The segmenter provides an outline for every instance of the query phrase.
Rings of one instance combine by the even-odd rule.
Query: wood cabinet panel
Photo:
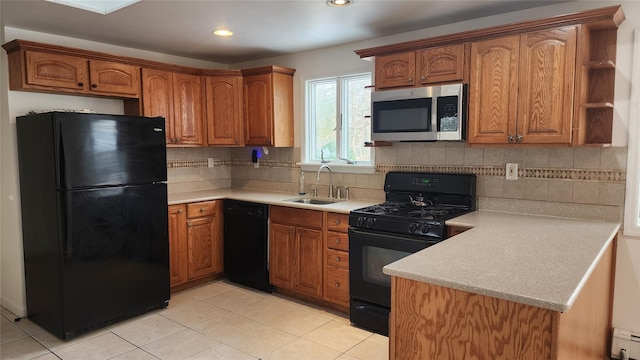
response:
[[[349,253],[344,251],[339,251],[331,249],[327,249],[326,254],[327,254],[326,259],[326,264],[332,266],[343,269],[348,270],[349,268]]]
[[[471,60],[468,109],[469,116],[468,123],[468,142],[472,144],[505,144],[509,142],[508,136],[515,133],[515,123],[517,107],[519,36],[513,36],[471,43]]]
[[[522,143],[531,144],[542,144],[546,143],[567,144],[571,143],[571,127],[573,116],[573,112],[576,60],[576,27],[568,27],[531,33],[522,35],[520,39],[520,56],[518,101],[517,134],[522,135]]]
[[[76,57],[31,51],[25,51],[26,63],[26,81],[28,84],[62,89],[71,89],[81,91],[85,91],[88,87],[89,83],[88,72],[88,60]]]
[[[176,136],[173,127],[173,78],[171,72],[160,70],[143,68],[141,71],[142,75],[142,106],[143,116],[154,117],[160,116],[165,118],[166,136],[166,141],[169,145]]]
[[[191,203],[187,205],[187,217],[192,218],[206,216],[214,216],[219,215],[220,207],[220,201],[202,201],[204,202]]]
[[[347,214],[331,213],[327,213],[327,229],[332,231],[343,232],[347,232],[348,228],[349,215]]]
[[[274,223],[273,220],[269,227],[270,231],[269,242],[270,240],[269,253],[269,269],[270,283],[277,287],[282,287],[288,289],[293,289],[293,277],[295,245],[295,229],[293,226]]]
[[[295,290],[303,293],[319,297],[322,297],[322,265],[323,261],[322,248],[322,231],[314,229],[300,228],[296,228],[296,248],[297,252],[295,259],[294,286]]]
[[[245,118],[245,141],[247,145],[263,145],[268,146],[272,145],[273,123],[272,119],[273,107],[272,81],[270,74],[264,74],[260,75],[256,75],[244,78]]]
[[[126,64],[103,61],[95,60],[89,60],[90,90],[94,92],[109,94],[127,94],[133,97],[138,97],[140,92],[140,68],[136,66]]]
[[[223,145],[240,146],[244,144],[243,137],[243,122],[242,105],[243,101],[242,90],[242,78],[230,76],[208,76],[205,81],[207,132],[207,143],[210,145]]]
[[[322,229],[323,225],[323,217],[322,212],[314,210],[303,209],[280,206],[270,206],[270,218],[272,222],[295,225],[310,228]]]
[[[325,293],[327,300],[347,307],[349,306],[350,297],[349,286],[349,273],[347,269],[337,268],[330,266],[326,266],[326,270]]]
[[[170,282],[171,286],[182,284],[188,280],[188,273],[187,254],[186,252],[187,246],[186,215],[185,206],[181,204],[179,205],[169,205],[168,212],[169,248]]]
[[[348,252],[349,248],[349,240],[348,235],[345,231],[344,233],[331,231],[327,231],[327,248],[332,249]]]
[[[204,121],[203,110],[203,89],[201,76],[193,75],[173,73],[173,84],[174,94],[173,99],[174,105],[174,130],[181,145],[204,145],[203,125]]]
[[[427,49],[417,52],[418,60],[418,72],[420,76],[420,84],[425,84],[447,82],[462,81],[464,77],[465,57],[465,44],[458,44],[456,45],[446,46]]]
[[[415,76],[416,70],[416,53],[412,51],[408,52],[388,55],[376,56],[375,63],[375,85],[376,89],[384,89],[398,87],[412,86],[416,84]]]
[[[207,275],[220,272],[222,271],[222,258],[221,239],[219,235],[219,218],[214,216],[206,217],[188,220],[187,224],[188,238],[188,258],[189,278],[196,278]]]

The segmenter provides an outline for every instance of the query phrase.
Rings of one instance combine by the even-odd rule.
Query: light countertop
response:
[[[473,228],[435,245],[385,266],[383,270],[386,274],[521,303],[560,312],[569,310],[606,249],[618,232],[620,224],[607,222],[507,213],[479,210],[447,221],[447,225]]]
[[[323,205],[305,204],[292,202],[286,200],[301,197],[296,194],[289,194],[257,190],[252,190],[232,189],[229,188],[225,189],[221,189],[202,191],[179,193],[172,193],[168,194],[168,205],[194,202],[221,199],[230,199],[291,207],[324,211],[347,214],[352,210],[373,205],[380,202],[372,201],[335,199],[335,203]],[[305,196],[305,198],[313,198],[323,200],[330,200],[330,198],[319,196],[317,197]]]

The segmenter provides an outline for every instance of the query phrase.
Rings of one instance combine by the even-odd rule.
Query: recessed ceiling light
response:
[[[213,33],[215,35],[225,37],[232,36],[233,34],[233,32],[226,29],[217,29],[219,30],[214,30]]]
[[[350,5],[353,3],[353,0],[327,0],[326,2],[329,6],[338,7],[342,7]]]
[[[47,1],[81,9],[105,15],[115,11],[131,5],[140,1],[141,0],[45,0]]]

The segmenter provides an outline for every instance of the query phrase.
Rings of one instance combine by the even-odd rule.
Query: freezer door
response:
[[[131,184],[142,184],[166,181],[166,163],[165,122],[163,118],[132,117],[111,115],[64,113],[55,113],[57,135],[58,188],[62,190],[89,187]]]
[[[62,250],[64,254],[63,271],[63,313],[65,334],[71,333],[164,306],[169,296],[168,224],[166,184],[119,187],[60,192],[63,208],[61,212],[65,217]]]

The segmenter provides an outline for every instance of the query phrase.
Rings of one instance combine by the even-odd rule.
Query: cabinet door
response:
[[[143,116],[154,117],[160,116],[165,118],[166,129],[167,145],[175,141],[171,141],[176,138],[173,128],[173,82],[172,73],[167,71],[148,69],[142,68],[142,90]]]
[[[126,64],[111,62],[94,60],[90,60],[89,64],[90,80],[91,84],[89,89],[91,92],[112,94],[130,97],[137,97],[140,90],[140,68],[136,66]]]
[[[242,109],[243,105],[242,100],[242,79],[239,77],[227,76],[225,77],[207,77],[205,86],[207,123],[207,143],[210,145],[234,145],[239,146],[243,144],[242,137]]]
[[[375,60],[375,85],[376,89],[412,86],[416,84],[415,75],[416,56],[415,52],[408,52],[404,53],[388,55],[377,56]]]
[[[180,145],[204,145],[203,124],[203,91],[201,76],[173,73],[173,83],[174,123],[175,137]]]
[[[297,254],[295,262],[294,285],[296,291],[319,297],[322,297],[322,274],[323,264],[322,241],[322,231],[302,228],[296,228],[296,248]]]
[[[423,50],[418,52],[419,60],[419,72],[421,84],[427,84],[443,82],[462,81],[464,73],[465,44],[459,44],[457,45],[447,46]]]
[[[222,271],[222,252],[220,232],[220,223],[218,215],[190,220],[187,222],[188,246],[189,279],[192,279],[207,275],[218,273]]]
[[[349,306],[350,297],[349,286],[349,274],[348,269],[337,268],[332,266],[326,265],[326,279],[325,288],[327,301],[328,300],[344,306]]]
[[[469,114],[468,127],[468,144],[505,144],[509,142],[508,136],[517,134],[515,130],[518,89],[518,66],[519,36],[513,36],[472,43],[471,48],[470,83],[468,109]]]
[[[170,205],[168,208],[168,215],[169,223],[168,227],[169,231],[170,281],[171,286],[182,284],[188,280],[187,246],[186,214],[184,205]]]
[[[576,59],[576,27],[547,30],[521,35],[520,45],[519,87],[518,100],[517,132],[522,138],[522,143],[541,144],[549,143],[560,144],[571,144],[571,127],[573,116],[574,94]]]
[[[88,64],[86,59],[69,56],[59,55],[29,51],[26,51],[26,80],[28,84],[56,88],[78,90],[80,93],[88,88]]]
[[[275,286],[293,290],[293,275],[294,263],[293,259],[295,242],[295,228],[291,226],[274,223],[270,223],[269,250],[269,269],[270,283]]]
[[[245,145],[254,145],[269,146],[273,145],[273,87],[271,74],[255,75],[244,77],[244,93]]]

